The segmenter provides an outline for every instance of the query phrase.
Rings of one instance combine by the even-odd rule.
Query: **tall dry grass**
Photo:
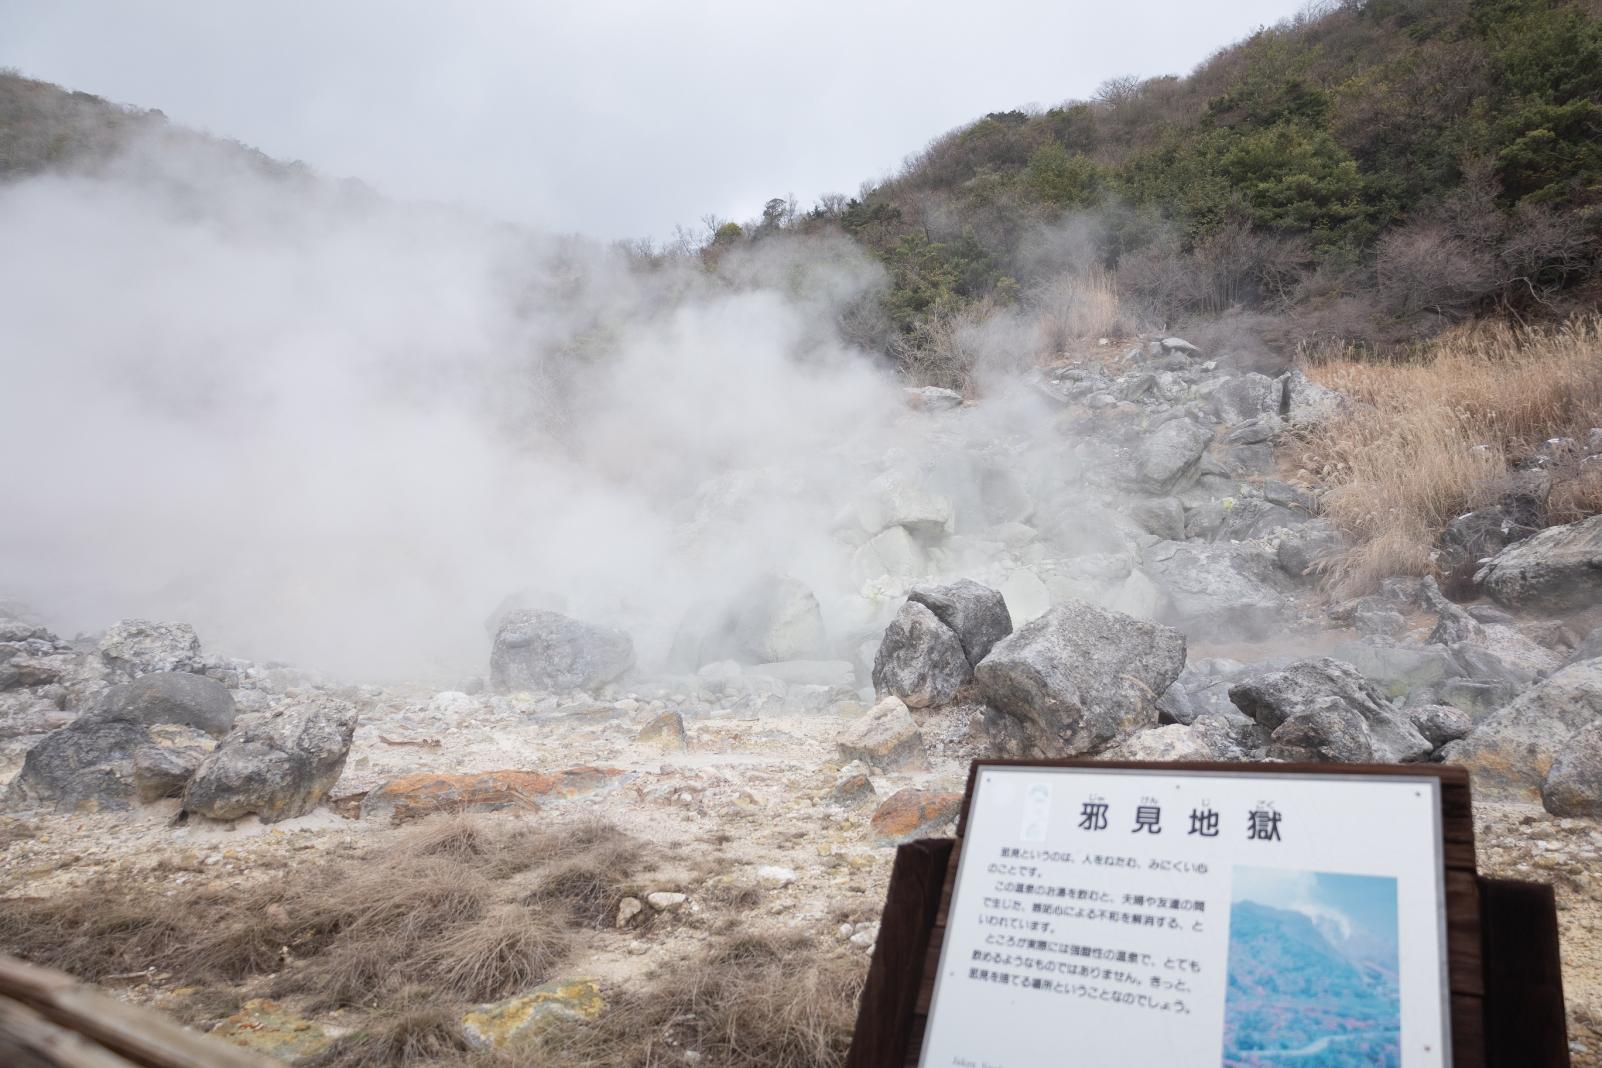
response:
[[[1299,464],[1331,488],[1324,500],[1325,513],[1353,539],[1355,548],[1334,562],[1329,573],[1340,593],[1362,592],[1390,574],[1432,574],[1436,541],[1448,520],[1495,501],[1507,488],[1511,466],[1534,453],[1548,439],[1567,436],[1583,442],[1590,428],[1602,425],[1602,317],[1590,317],[1557,329],[1521,330],[1502,324],[1479,324],[1450,331],[1417,351],[1383,360],[1340,347],[1306,354],[1309,376],[1357,401],[1346,415],[1310,435],[1301,448]],[[1602,511],[1602,480],[1594,470],[1555,464],[1550,520],[1563,523]]]

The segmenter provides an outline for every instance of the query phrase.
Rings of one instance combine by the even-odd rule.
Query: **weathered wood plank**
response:
[[[132,1063],[108,1051],[74,1031],[48,1020],[32,1009],[14,1000],[0,997],[0,1063],[10,1068],[134,1068]]]
[[[130,1062],[150,1068],[275,1068],[278,1063],[216,1038],[189,1031],[157,1011],[137,1008],[111,998],[63,974],[0,954],[0,996],[23,1004],[48,1021],[84,1036]]]

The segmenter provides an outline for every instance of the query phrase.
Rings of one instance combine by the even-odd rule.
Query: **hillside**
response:
[[[1547,0],[1385,0],[1326,2],[1219,52],[1188,75],[1110,80],[1092,100],[991,114],[937,138],[893,176],[852,199],[830,196],[804,215],[775,199],[758,224],[722,228],[714,245],[761,238],[779,228],[843,231],[878,255],[893,277],[881,342],[909,351],[948,347],[951,327],[980,308],[1051,305],[1085,289],[1066,279],[1113,272],[1122,315],[1107,315],[1106,278],[1091,287],[1104,309],[1082,325],[1106,331],[1139,324],[1162,328],[1235,310],[1284,316],[1251,324],[1280,344],[1327,337],[1383,343],[1413,339],[1477,313],[1500,312],[1522,320],[1559,318],[1594,301],[1602,182],[1602,24],[1594,5]]]

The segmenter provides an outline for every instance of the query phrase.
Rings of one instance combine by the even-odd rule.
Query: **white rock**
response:
[[[615,925],[619,928],[627,927],[638,914],[642,911],[644,906],[636,897],[626,897],[620,901]]]
[[[757,874],[758,881],[764,886],[771,889],[778,889],[796,882],[797,874],[793,869],[777,866],[763,866],[758,869]]]
[[[675,911],[682,907],[687,900],[687,895],[680,892],[656,891],[647,895],[646,901],[654,909],[658,911]]]

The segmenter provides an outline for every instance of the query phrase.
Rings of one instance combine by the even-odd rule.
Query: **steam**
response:
[[[577,616],[626,626],[648,664],[663,657],[679,621],[692,603],[727,596],[762,572],[788,572],[816,589],[834,633],[869,624],[877,607],[847,565],[854,545],[839,517],[875,474],[898,463],[944,478],[955,495],[979,492],[967,444],[909,411],[881,360],[842,341],[835,323],[885,282],[878,267],[847,241],[784,237],[726,258],[712,275],[687,262],[649,263],[579,239],[534,235],[447,209],[385,203],[357,187],[268,172],[230,149],[153,140],[138,144],[93,174],[42,176],[0,187],[0,349],[3,354],[0,589],[24,597],[65,630],[98,628],[126,615],[190,620],[212,650],[318,666],[351,677],[416,677],[483,670],[486,614],[511,591],[527,590]],[[970,420],[987,436],[1042,422],[1030,400],[999,398]],[[1060,482],[1070,469],[1051,458],[1037,468]]]

